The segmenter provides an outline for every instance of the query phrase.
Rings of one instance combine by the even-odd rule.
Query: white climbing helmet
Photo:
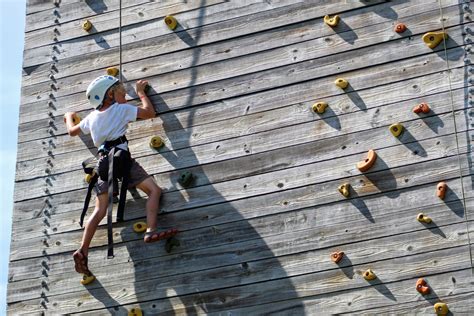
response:
[[[106,93],[109,88],[119,81],[117,78],[109,75],[104,75],[97,78],[90,83],[86,91],[86,96],[92,106],[97,110],[101,108]]]

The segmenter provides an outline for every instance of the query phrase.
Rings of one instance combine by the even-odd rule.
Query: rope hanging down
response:
[[[471,241],[469,233],[468,215],[467,212],[466,203],[465,192],[462,173],[462,165],[460,155],[460,150],[458,134],[456,118],[454,106],[454,100],[452,88],[451,75],[450,76],[451,70],[449,63],[446,42],[446,38],[443,37],[444,48],[444,52],[447,68],[447,75],[449,87],[449,91],[451,102],[451,108],[453,119],[457,152],[459,171],[459,176],[461,184],[462,197],[463,203],[464,219],[466,227],[466,231],[468,240],[471,271],[471,275],[474,275],[473,257],[471,247]],[[444,22],[443,9],[442,11],[441,1],[439,1],[439,7],[442,26],[442,31],[446,33]]]

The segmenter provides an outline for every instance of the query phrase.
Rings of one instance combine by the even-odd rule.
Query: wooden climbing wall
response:
[[[474,311],[474,289],[470,256],[474,214],[472,154],[473,101],[472,34],[472,4],[467,1],[340,1],[256,0],[146,1],[116,0],[84,1],[72,0],[28,1],[14,209],[7,303],[9,314],[126,314],[131,308],[141,308],[146,315],[222,314],[243,315],[271,314],[292,315],[434,313],[433,305],[442,300],[454,314]],[[164,190],[159,228],[179,227],[181,245],[168,254],[162,242],[145,246],[140,235],[132,232],[132,223],[144,219],[144,194],[129,192],[124,223],[114,224],[115,259],[107,259],[105,221],[97,231],[89,256],[89,265],[98,280],[82,287],[71,256],[79,245],[83,230],[77,225],[87,188],[80,163],[96,152],[89,137],[68,137],[63,120],[64,112],[77,111],[82,118],[91,110],[83,93],[91,80],[119,62],[121,12],[122,72],[132,104],[139,103],[133,90],[136,79],[147,78],[152,86],[151,98],[159,114],[156,119],[131,123],[128,134],[132,154]],[[450,35],[446,41],[432,50],[422,42],[423,33],[444,30]],[[374,167],[363,175],[355,166],[372,147],[379,155]],[[176,182],[183,171],[192,171],[196,180],[186,189]],[[414,287],[419,277],[426,278],[432,293],[424,298]],[[166,146],[157,152],[148,147],[151,136],[163,136]],[[333,29],[322,22],[325,14],[340,14],[340,24]],[[445,201],[436,197],[436,184],[445,180],[449,188]],[[406,129],[399,139],[390,134],[388,127],[399,121]],[[433,110],[427,114],[413,114],[412,107],[426,101]],[[177,30],[169,30],[162,19],[172,13],[179,23]],[[319,100],[329,103],[325,114],[313,113],[311,106]],[[352,184],[351,196],[345,199],[337,189],[343,182]],[[330,260],[330,252],[344,250],[344,259],[337,265]],[[333,84],[337,77],[346,78],[351,85],[344,91]],[[370,267],[379,278],[368,283],[361,275]],[[415,219],[421,210],[434,220],[424,225]],[[400,34],[393,32],[396,22],[406,23],[408,30]],[[85,18],[94,24],[89,34],[80,27]]]

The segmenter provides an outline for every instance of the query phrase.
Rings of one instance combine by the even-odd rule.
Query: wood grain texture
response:
[[[128,193],[125,222],[114,224],[115,259],[106,259],[106,224],[101,222],[90,247],[89,265],[98,280],[86,287],[80,285],[71,254],[80,246],[83,230],[77,224],[86,189],[79,162],[96,152],[89,138],[69,138],[61,119],[65,111],[79,111],[83,118],[90,110],[83,95],[90,79],[102,73],[105,67],[117,64],[118,52],[117,5],[106,0],[92,3],[64,0],[60,3],[54,79],[49,79],[53,27],[52,2],[32,1],[28,11],[13,225],[7,301],[9,314],[127,314],[132,307],[141,307],[147,315],[351,314],[428,313],[436,301],[447,301],[452,312],[465,313],[473,309],[469,301],[474,291],[469,254],[474,226],[473,114],[472,59],[469,2],[452,0],[419,2],[415,1],[304,2],[297,0],[258,1],[123,1],[123,73],[131,102],[138,105],[133,92],[134,81],[146,76],[153,87],[150,95],[160,115],[156,119],[131,123],[128,133],[132,154],[163,189],[158,223],[160,229],[178,227],[180,246],[167,253],[163,241],[148,246],[132,228],[133,222],[145,219],[146,194],[132,190]],[[427,32],[444,28],[450,39],[432,51],[420,39]],[[365,157],[368,149],[375,149],[379,155],[374,168],[363,174],[354,165]],[[434,293],[423,299],[413,287],[418,277],[426,277]],[[157,26],[171,12],[181,24],[176,32]],[[97,26],[92,35],[84,35],[76,24],[88,17]],[[182,171],[192,171],[196,180],[185,189],[176,180]],[[166,146],[157,152],[147,146],[150,136],[162,135]],[[337,13],[342,17],[339,27],[331,28],[323,23],[322,16]],[[413,106],[426,101],[433,111],[422,116],[412,113]],[[398,121],[406,128],[400,139],[392,136],[387,128]],[[323,116],[313,113],[310,106],[320,100],[330,104]],[[445,180],[449,188],[444,201],[435,196],[437,183]],[[329,259],[330,252],[341,249],[347,254],[338,266]],[[340,76],[349,79],[350,88],[343,92],[332,83]],[[374,270],[379,280],[369,283],[360,276],[368,267]],[[434,220],[429,226],[419,223],[415,218],[421,210]],[[343,183],[351,184],[351,196],[345,199],[336,188]],[[396,22],[407,23],[408,31],[400,35],[392,31]]]

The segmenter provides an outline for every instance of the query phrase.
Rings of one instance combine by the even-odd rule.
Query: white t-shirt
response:
[[[136,121],[137,117],[138,109],[136,106],[129,104],[123,104],[115,103],[104,111],[95,110],[87,115],[79,124],[81,130],[85,135],[90,133],[95,146],[99,147],[106,141],[110,141],[118,138],[126,133],[129,122]],[[117,147],[127,149],[126,143]]]

